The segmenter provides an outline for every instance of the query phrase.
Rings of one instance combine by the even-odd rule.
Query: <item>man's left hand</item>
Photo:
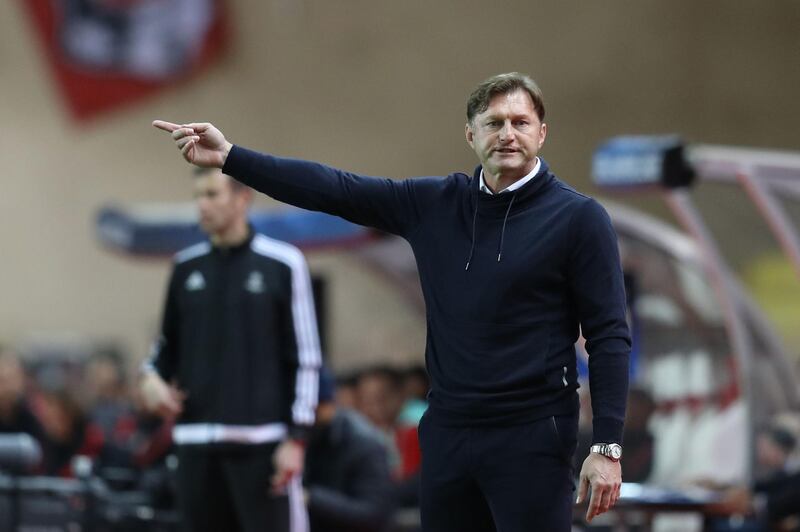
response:
[[[305,449],[303,443],[290,439],[284,441],[278,446],[273,455],[273,462],[275,473],[272,478],[272,487],[274,491],[279,492],[283,490],[289,482],[293,476],[302,473],[304,463]]]
[[[621,479],[621,464],[612,460],[600,454],[592,452],[583,463],[579,479],[579,489],[576,503],[582,502],[587,495],[587,491],[591,488],[591,496],[588,507],[586,517],[587,522],[591,522],[594,517],[607,511],[615,505],[620,495]]]

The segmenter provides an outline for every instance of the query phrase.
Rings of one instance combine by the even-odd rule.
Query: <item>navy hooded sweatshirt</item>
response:
[[[426,307],[427,335],[425,359],[430,376],[429,414],[436,423],[459,426],[518,424],[553,415],[576,413],[578,407],[575,345],[581,327],[589,357],[595,442],[621,442],[627,392],[630,339],[625,317],[626,303],[616,237],[607,214],[595,200],[579,193],[554,176],[543,159],[537,176],[516,191],[491,196],[479,191],[480,166],[471,177],[463,173],[399,180],[361,176],[316,163],[265,155],[234,145],[228,156],[222,172],[282,202],[343,217],[349,221],[401,236],[409,242],[416,259]]]

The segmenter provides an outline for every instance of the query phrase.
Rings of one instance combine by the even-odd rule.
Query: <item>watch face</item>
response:
[[[612,458],[616,460],[620,459],[622,454],[622,450],[620,446],[618,445],[614,445],[610,446],[610,453]]]

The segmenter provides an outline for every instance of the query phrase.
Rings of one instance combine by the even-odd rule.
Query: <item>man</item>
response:
[[[391,435],[396,427],[397,418],[402,407],[403,400],[402,381],[402,374],[397,370],[389,366],[381,365],[365,369],[360,375],[356,385],[356,409],[363,415],[376,427],[387,435]]]
[[[42,425],[32,410],[25,390],[25,370],[16,352],[10,349],[0,345],[0,435],[14,435],[22,433],[29,435],[36,443],[36,449],[31,458],[36,458],[36,453],[41,454],[41,448],[47,441]],[[19,470],[27,472],[40,464],[21,464],[17,465]]]
[[[317,422],[308,444],[304,480],[311,532],[380,532],[390,520],[394,506],[391,474],[387,452],[380,433],[364,418],[353,410],[338,407],[334,399],[335,388],[332,376],[324,370],[320,375],[319,403],[317,409]]]
[[[386,365],[377,365],[364,370],[359,377],[356,387],[356,410],[362,415],[378,430],[388,454],[390,467],[395,480],[399,482],[403,476],[405,469],[403,461],[404,457],[400,445],[403,440],[398,430],[397,419],[402,406],[402,375],[398,370]],[[412,485],[411,489],[416,489],[417,485]]]
[[[716,507],[722,515],[741,515],[750,516],[753,524],[764,530],[800,530],[800,469],[796,460],[797,441],[796,426],[791,417],[778,416],[756,435],[756,461],[762,475],[750,487],[738,486],[726,489]]]
[[[178,418],[172,435],[178,450],[178,497],[187,531],[297,531],[306,529],[299,475],[303,467],[305,435],[314,423],[320,356],[315,315],[308,269],[301,253],[294,247],[254,233],[246,219],[253,192],[217,170],[204,170],[194,178],[194,191],[201,225],[211,241],[198,244],[177,254],[166,297],[161,336],[145,369],[140,389],[148,409]]]
[[[594,414],[594,450],[582,465],[579,499],[592,487],[587,519],[608,510],[619,497],[621,438],[625,407],[630,340],[625,317],[625,298],[616,240],[609,218],[599,204],[561,182],[537,155],[545,140],[544,105],[539,88],[529,76],[513,73],[497,75],[481,83],[467,100],[466,139],[481,163],[472,176],[461,174],[399,181],[364,177],[318,164],[259,154],[229,143],[218,129],[206,123],[180,125],[156,120],[153,125],[170,133],[186,160],[201,167],[214,167],[279,200],[309,209],[320,210],[406,238],[414,250],[427,309],[426,360],[431,379],[429,407],[419,426],[422,452],[421,513],[423,528],[429,532],[570,530],[572,485],[570,457],[574,449],[577,418],[577,376],[574,346],[580,326],[589,350]]]

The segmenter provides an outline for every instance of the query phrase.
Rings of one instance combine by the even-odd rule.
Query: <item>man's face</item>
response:
[[[210,235],[220,234],[231,228],[241,217],[246,216],[247,202],[245,195],[242,191],[236,192],[231,185],[230,178],[217,170],[194,178],[194,196],[198,209],[199,221],[203,230]]]
[[[380,428],[385,429],[392,427],[401,407],[402,399],[387,378],[379,375],[365,375],[360,378],[357,387],[357,406],[359,411],[375,425]]]
[[[20,396],[24,393],[24,377],[22,369],[19,363],[10,356],[0,356],[0,408],[4,409],[12,407]]]
[[[99,401],[111,399],[121,393],[122,379],[118,369],[114,363],[108,360],[102,359],[91,360],[86,369],[86,389],[92,401]]]
[[[539,150],[544,142],[546,134],[546,125],[539,120],[531,97],[524,89],[508,93],[495,95],[490,101],[486,110],[475,116],[466,126],[466,139],[478,157],[485,174],[494,179],[501,177],[514,181],[527,175],[534,167]]]
[[[788,458],[788,453],[776,443],[767,434],[758,434],[756,441],[756,459],[761,466],[771,471],[779,470],[783,468]]]

